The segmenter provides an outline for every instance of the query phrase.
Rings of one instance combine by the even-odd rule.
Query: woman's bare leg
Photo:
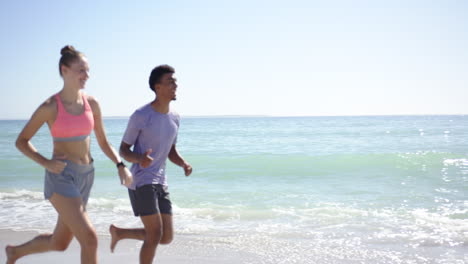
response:
[[[49,199],[59,214],[62,220],[77,239],[81,247],[81,263],[92,264],[97,263],[97,246],[98,242],[96,233],[90,221],[87,213],[84,208],[82,201],[80,197],[73,198],[67,197],[54,193],[50,199]]]
[[[21,245],[15,246],[7,246],[6,248],[7,264],[13,264],[18,259],[24,256],[32,254],[50,251],[64,251],[69,245],[73,237],[72,233],[59,216],[53,234],[43,234],[39,235],[31,240]]]

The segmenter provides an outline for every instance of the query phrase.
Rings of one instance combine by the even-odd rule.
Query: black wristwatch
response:
[[[118,168],[121,166],[126,167],[126,166],[122,161],[116,164],[117,169]]]

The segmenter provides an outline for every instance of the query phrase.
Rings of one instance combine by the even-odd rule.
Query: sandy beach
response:
[[[180,236],[175,238],[174,242],[169,245],[159,247],[157,253],[154,263],[165,263],[176,264],[189,263],[193,264],[198,263],[204,263],[208,264],[219,263],[225,263],[229,264],[240,263],[248,263],[254,259],[254,256],[247,256],[242,253],[212,245],[208,245],[197,242],[196,238],[192,238]],[[138,256],[141,242],[129,240],[124,240],[119,242],[114,253],[111,253],[109,248],[110,240],[110,236],[100,234],[99,238],[98,261],[103,264],[117,264],[138,263]],[[36,264],[47,263],[65,263],[69,264],[80,263],[80,250],[78,242],[74,239],[68,249],[63,252],[51,252],[27,256],[17,261],[18,264],[27,264],[32,263]],[[16,231],[5,229],[0,230],[0,246],[2,250],[0,256],[0,263],[6,263],[5,248],[8,244],[15,245],[23,243],[39,234],[38,232],[28,231]],[[207,247],[212,249],[207,251]]]

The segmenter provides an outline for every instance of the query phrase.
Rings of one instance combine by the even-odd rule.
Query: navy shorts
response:
[[[149,184],[138,187],[134,190],[128,189],[129,196],[133,211],[135,216],[146,216],[156,214],[167,214],[172,215],[172,207],[167,186],[165,186],[158,184]]]

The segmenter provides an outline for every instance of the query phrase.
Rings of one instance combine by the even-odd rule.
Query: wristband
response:
[[[121,166],[126,167],[126,165],[121,161],[115,165],[117,166],[115,167],[119,168]]]

